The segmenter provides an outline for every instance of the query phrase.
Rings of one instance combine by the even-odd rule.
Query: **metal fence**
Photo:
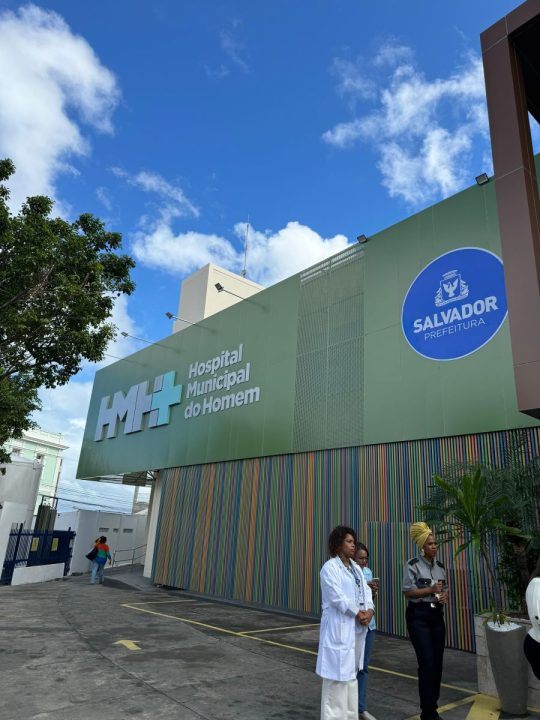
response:
[[[55,530],[42,532],[31,530],[24,530],[22,523],[18,528],[11,530],[0,580],[0,584],[11,584],[15,568],[62,563],[64,563],[64,576],[69,573],[73,544],[76,533],[70,530],[64,531]]]

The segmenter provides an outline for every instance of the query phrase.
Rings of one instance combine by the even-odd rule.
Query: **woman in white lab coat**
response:
[[[320,572],[322,611],[316,673],[323,678],[321,705],[321,720],[357,720],[358,714],[357,686],[356,675],[363,662],[363,652],[366,633],[374,611],[371,591],[359,566],[353,560],[356,549],[356,534],[353,529],[339,525],[330,534],[328,547],[331,558],[323,566]]]

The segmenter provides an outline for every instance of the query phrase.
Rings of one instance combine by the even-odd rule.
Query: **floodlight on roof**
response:
[[[199,327],[203,327],[204,328],[204,326],[194,322],[185,319],[175,315],[168,311],[165,314],[168,319],[172,320],[176,320],[193,326],[195,325]]]
[[[231,291],[226,289],[222,284],[218,282],[219,283],[215,283],[214,287],[215,287],[218,293],[224,292],[228,294],[238,298],[242,300],[246,300],[246,298],[239,295]]]

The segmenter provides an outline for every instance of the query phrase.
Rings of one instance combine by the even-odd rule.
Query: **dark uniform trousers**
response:
[[[524,653],[537,679],[540,679],[540,643],[536,641],[528,634],[527,634],[524,641]]]
[[[406,619],[408,631],[417,656],[418,666],[419,691],[422,720],[435,720],[438,716],[437,709],[442,675],[443,657],[445,642],[445,626],[442,604],[426,602],[414,603],[409,602],[406,612]]]

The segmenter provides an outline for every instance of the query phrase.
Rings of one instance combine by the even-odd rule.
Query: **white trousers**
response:
[[[350,681],[339,681],[323,678],[322,683],[321,710],[321,720],[358,720],[358,683],[356,678]],[[356,663],[356,667],[358,667],[364,644],[365,639],[362,635],[357,639],[355,649]]]

